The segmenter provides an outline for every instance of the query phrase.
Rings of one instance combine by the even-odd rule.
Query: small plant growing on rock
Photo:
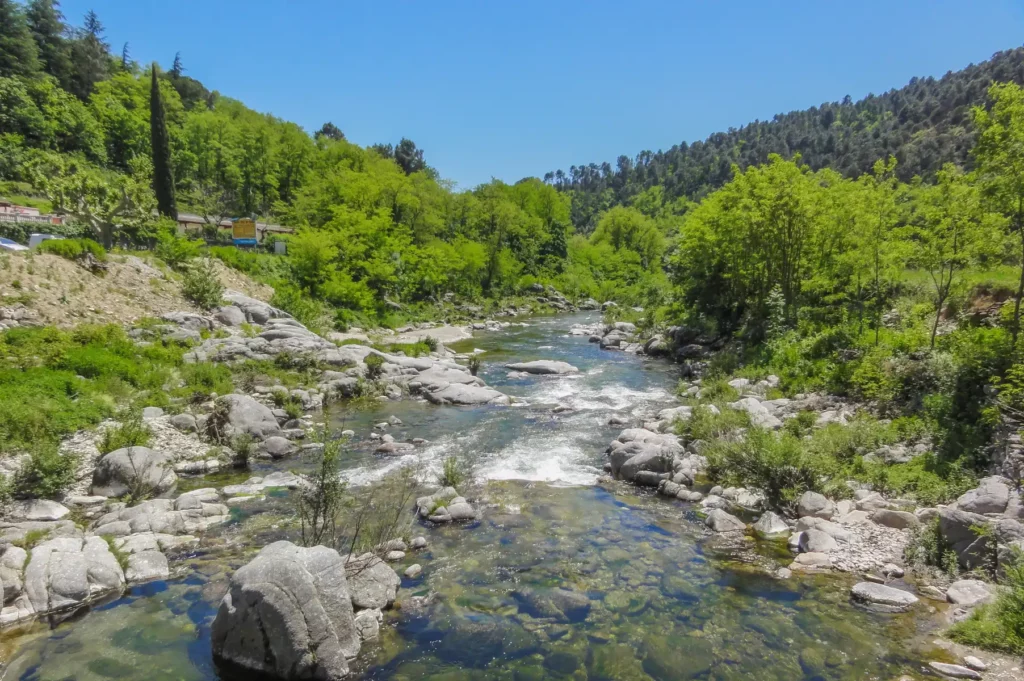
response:
[[[234,465],[241,468],[247,467],[252,456],[255,450],[256,442],[252,435],[248,433],[243,433],[232,438],[230,446],[234,454],[233,461]]]
[[[117,538],[111,535],[101,535],[107,544],[110,552],[117,561],[123,572],[127,571],[129,563],[129,554],[125,553],[122,549],[117,546]]]
[[[440,487],[450,487],[458,489],[468,478],[467,472],[463,463],[459,461],[457,457],[453,456],[449,456],[443,461],[441,471],[438,476],[437,481]]]
[[[431,336],[427,336],[422,342],[428,347],[431,352],[436,352],[439,346],[439,342],[438,339]]]
[[[302,487],[296,496],[301,526],[301,542],[303,546],[335,545],[338,537],[338,519],[343,505],[346,486],[340,476],[341,440],[332,439],[326,427],[318,430],[314,441],[322,445],[314,456],[314,466],[309,478],[310,484]]]
[[[384,358],[377,354],[371,353],[366,356],[364,361],[367,369],[367,379],[376,380],[383,375]]]
[[[13,483],[14,496],[21,498],[48,498],[60,495],[74,483],[79,458],[71,455],[61,455],[55,445],[44,445],[33,451],[29,459],[16,474]]]
[[[182,293],[184,297],[206,311],[212,309],[221,304],[225,289],[218,276],[213,261],[209,258],[201,258],[193,261],[185,273],[182,282]]]
[[[482,361],[479,355],[474,355],[469,358],[468,367],[472,375],[476,376],[482,367]]]

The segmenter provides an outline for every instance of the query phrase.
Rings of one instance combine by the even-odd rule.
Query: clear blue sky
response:
[[[61,4],[68,19],[77,25],[88,8],[97,10],[115,52],[128,40],[135,60],[169,65],[178,50],[189,75],[255,109],[297,122],[311,132],[330,119],[356,144],[412,138],[442,175],[466,188],[494,177],[510,182],[574,164],[603,161],[707,137],[709,133],[850,95],[855,99],[903,85],[913,76],[938,76],[1024,42],[1024,2],[1017,0],[948,1],[944,0],[863,0],[854,3],[745,0],[722,1],[526,1],[242,0],[66,0]]]

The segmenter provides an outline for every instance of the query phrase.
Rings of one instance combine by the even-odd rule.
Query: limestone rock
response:
[[[906,610],[918,602],[917,597],[908,592],[887,586],[870,582],[860,582],[853,587],[851,594],[855,600],[872,604],[888,611],[896,612]]]

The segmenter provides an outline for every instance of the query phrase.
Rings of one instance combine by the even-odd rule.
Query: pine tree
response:
[[[158,211],[162,215],[177,219],[177,212],[174,188],[174,180],[170,157],[169,138],[166,125],[164,109],[160,93],[156,67],[155,63],[151,70],[151,83],[150,120],[152,153],[154,172],[153,178],[154,192],[156,196]]]
[[[39,64],[37,48],[20,6],[11,0],[0,0],[0,76],[30,76],[39,72]]]
[[[86,100],[91,93],[96,82],[108,78],[111,70],[112,62],[109,51],[110,45],[103,39],[104,28],[95,12],[89,11],[85,18],[83,28],[76,30],[74,38],[71,42],[71,54],[73,67],[70,91],[82,100]]]
[[[37,46],[41,65],[45,72],[57,79],[62,88],[69,89],[73,70],[69,43],[65,36],[67,28],[57,0],[33,0],[27,5],[26,16],[28,25]]]

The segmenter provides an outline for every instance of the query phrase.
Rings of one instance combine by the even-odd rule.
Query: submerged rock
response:
[[[516,371],[539,375],[558,375],[578,373],[578,368],[566,362],[545,360],[537,360],[528,362],[508,364],[505,368]]]
[[[280,679],[319,679],[333,681],[344,678],[349,672],[347,659],[357,655],[360,645],[344,565],[338,552],[321,546],[305,548],[281,540],[265,547],[255,559],[234,574],[212,626],[211,637],[214,657],[250,670],[271,675]]]

